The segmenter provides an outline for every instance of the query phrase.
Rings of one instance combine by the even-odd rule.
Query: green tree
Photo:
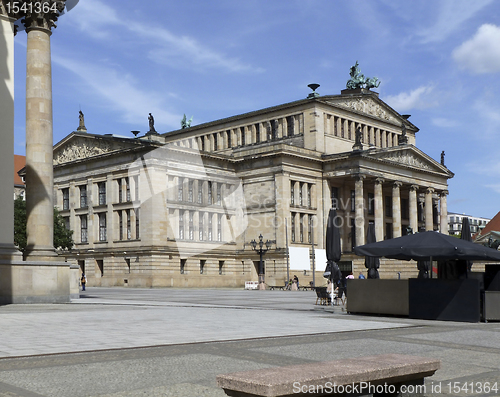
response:
[[[27,243],[26,228],[26,201],[19,197],[14,202],[14,242],[21,252],[25,251]],[[64,218],[60,215],[58,210],[54,207],[54,247],[57,249],[65,249],[70,250],[74,244],[72,237],[73,231],[66,228]]]

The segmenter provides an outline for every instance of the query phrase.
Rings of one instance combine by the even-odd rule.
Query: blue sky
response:
[[[445,163],[456,175],[449,183],[448,211],[492,218],[500,209],[500,156],[500,2],[492,0],[426,0],[412,1],[390,0],[187,0],[183,1],[81,0],[76,7],[61,17],[52,35],[54,138],[55,144],[78,127],[78,111],[83,111],[88,132],[99,134],[111,133],[129,136],[131,130],[147,131],[149,111],[154,114],[156,130],[164,132],[178,129],[183,115],[194,116],[193,125],[304,98],[311,92],[307,85],[314,82],[322,85],[317,91],[322,95],[340,94],[349,77],[349,68],[358,60],[363,75],[381,79],[380,98],[402,114],[412,114],[410,121],[420,128],[416,146],[439,162],[442,149],[446,152]],[[15,81],[16,85],[15,154],[25,154],[25,68],[26,34],[20,31],[15,40]]]

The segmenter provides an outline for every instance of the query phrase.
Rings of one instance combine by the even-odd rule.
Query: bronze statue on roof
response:
[[[380,86],[380,80],[376,77],[370,78],[366,77],[360,72],[359,65],[358,61],[356,61],[355,65],[350,68],[350,74],[351,78],[348,81],[346,85],[346,89],[352,89],[367,88],[365,89],[376,88]]]

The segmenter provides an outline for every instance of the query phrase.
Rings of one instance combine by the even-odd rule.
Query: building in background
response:
[[[336,206],[342,230],[342,271],[364,271],[364,259],[353,255],[353,246],[364,244],[368,224],[374,222],[378,240],[400,236],[416,230],[437,230],[448,233],[447,207],[448,179],[454,175],[442,162],[436,161],[416,147],[417,127],[381,100],[376,92],[360,88],[344,91],[339,95],[320,96],[314,93],[305,99],[161,134],[154,131],[154,124],[144,136],[134,138],[95,134],[79,131],[71,133],[54,147],[54,175],[57,205],[74,233],[76,246],[67,259],[76,260],[89,279],[88,285],[110,286],[114,285],[195,287],[224,286],[241,287],[246,281],[257,280],[259,256],[250,243],[261,235],[272,243],[264,257],[266,282],[270,285],[283,285],[287,277],[287,247],[324,250],[327,214],[332,206]],[[417,274],[416,264],[382,260],[380,277],[397,278],[399,271],[404,278]],[[312,278],[312,269],[308,262],[300,281],[303,285]],[[320,284],[326,263],[316,263]]]
[[[480,228],[474,236],[474,242],[482,244],[492,246],[495,241],[499,241],[495,244],[498,248],[498,242],[500,242],[500,213],[499,211],[484,227]]]
[[[448,216],[449,232],[450,235],[457,235],[457,236],[461,235],[462,226],[463,218],[465,217],[469,218],[471,234],[475,234],[485,227],[490,220],[489,218],[476,217],[468,215],[456,213],[448,212]]]

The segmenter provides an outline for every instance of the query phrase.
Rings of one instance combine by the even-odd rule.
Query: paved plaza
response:
[[[69,304],[47,305],[0,305],[0,397],[8,397],[161,396],[186,397],[226,395],[216,385],[215,378],[217,374],[263,368],[388,353],[411,354],[442,359],[442,368],[426,383],[428,395],[480,396],[500,394],[486,388],[500,385],[500,323],[462,323],[414,320],[404,318],[363,316],[347,314],[342,306],[327,307],[314,305],[316,297],[313,291],[249,291],[234,289],[156,289],[90,288]]]

